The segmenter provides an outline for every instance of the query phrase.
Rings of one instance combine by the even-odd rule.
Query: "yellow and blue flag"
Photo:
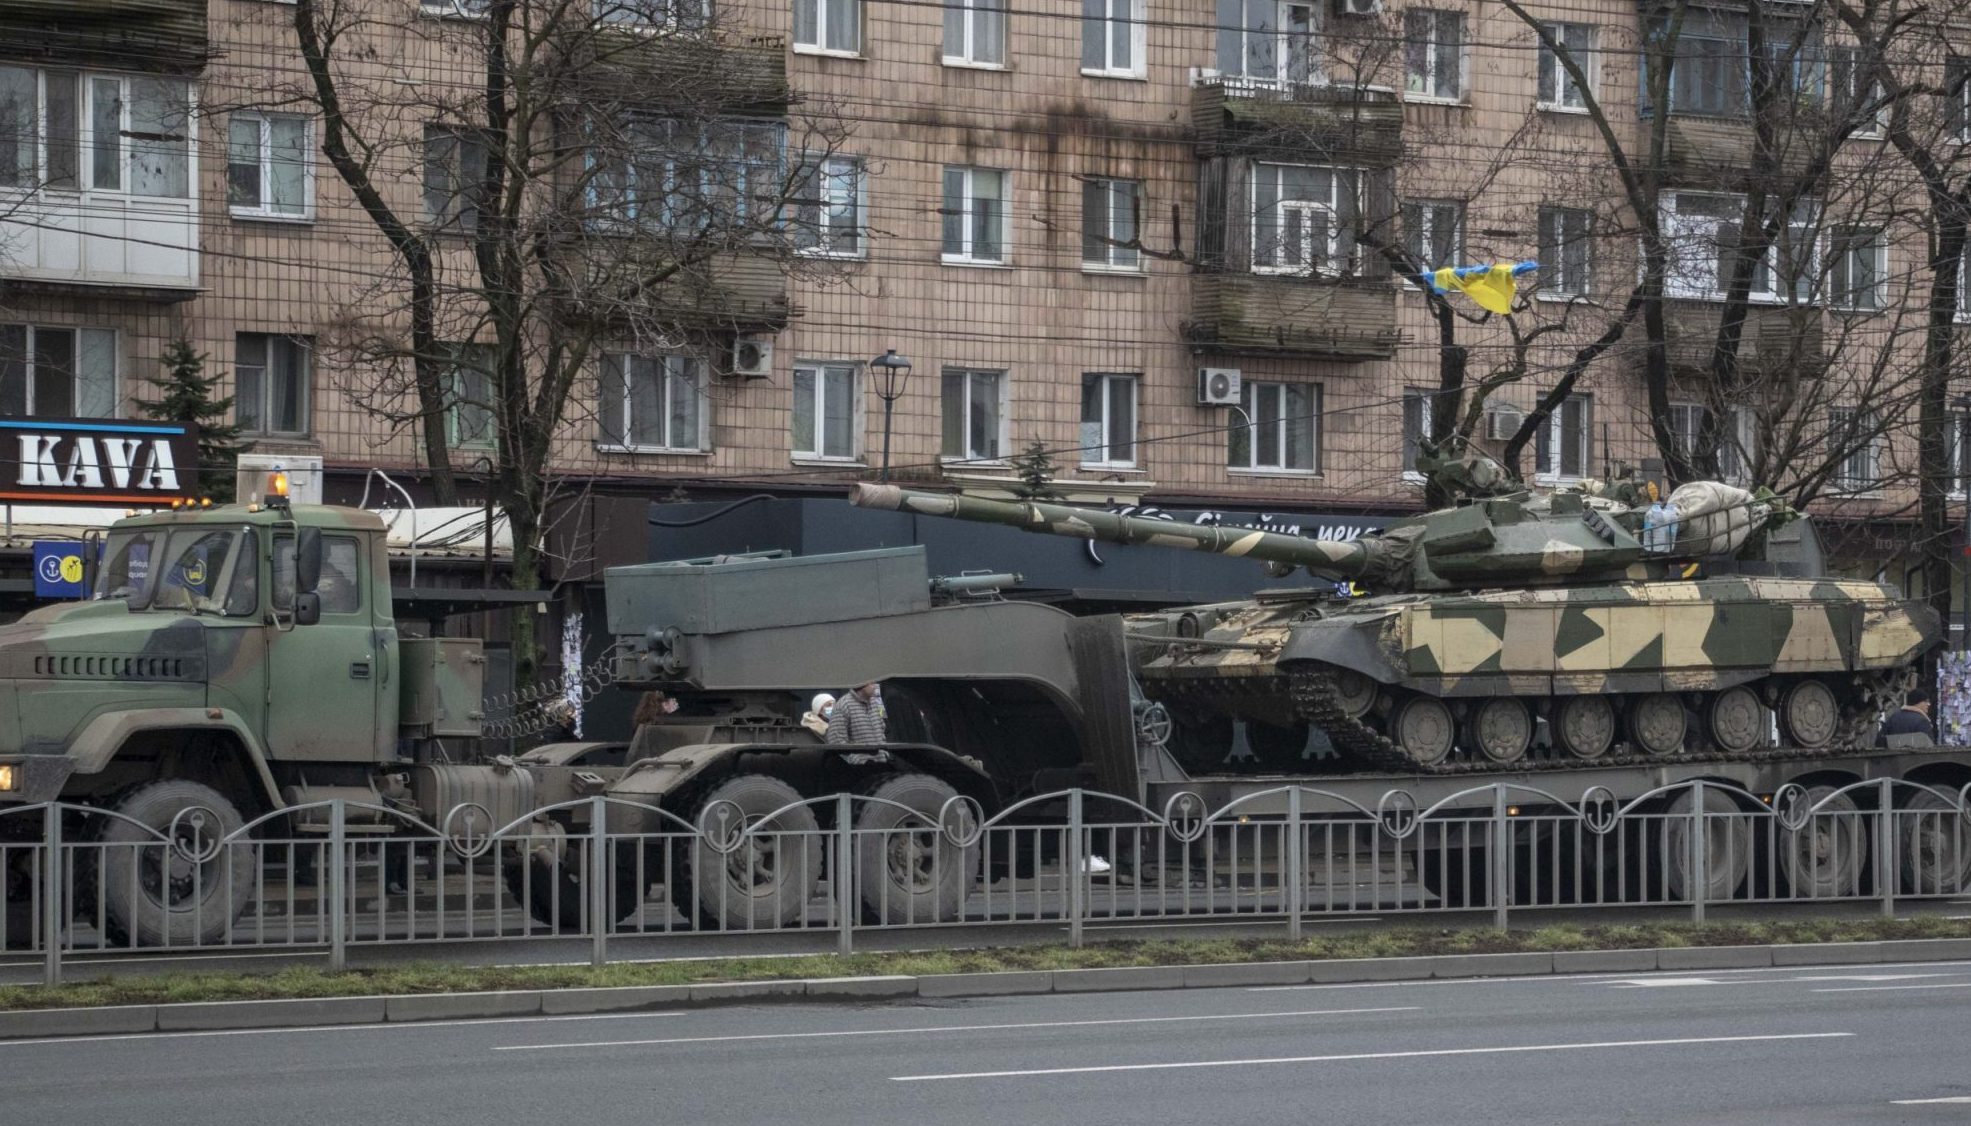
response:
[[[1536,261],[1523,261],[1515,264],[1497,263],[1487,266],[1445,267],[1421,277],[1438,293],[1461,292],[1472,298],[1481,308],[1497,314],[1510,314],[1516,296],[1518,276],[1538,269]]]

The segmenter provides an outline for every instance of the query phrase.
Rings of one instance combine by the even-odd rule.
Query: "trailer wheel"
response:
[[[1912,894],[1958,894],[1971,888],[1971,829],[1952,803],[1932,792],[1925,791],[1910,798],[1898,813],[1902,890]]]
[[[902,773],[880,778],[864,792],[872,801],[863,803],[856,819],[855,872],[865,916],[878,924],[956,922],[979,867],[980,849],[976,844],[962,850],[937,826],[941,810],[957,792],[945,782],[925,773]]]
[[[514,844],[521,852],[507,856],[501,866],[503,882],[514,898],[526,907],[532,918],[560,932],[582,932],[589,912],[585,892],[589,840],[585,837],[571,837],[558,822],[536,823],[530,836],[515,838]],[[636,919],[640,912],[647,887],[639,876],[638,855],[640,848],[633,842],[617,842],[606,859],[611,865],[610,901],[604,907],[612,928]],[[647,878],[653,874],[647,867],[642,874]]]
[[[1664,889],[1670,899],[1687,899],[1696,889],[1696,878],[1703,878],[1706,902],[1725,900],[1734,896],[1750,876],[1753,838],[1751,826],[1744,816],[1728,818],[1706,817],[1705,830],[1706,855],[1698,858],[1698,865],[1691,864],[1692,824],[1688,817],[1695,803],[1687,790],[1667,806],[1668,816],[1661,828],[1660,847],[1651,849],[1653,859],[1660,863]],[[1705,789],[1704,810],[1709,814],[1739,813],[1739,808],[1729,795],[1712,788]]]
[[[106,817],[98,838],[102,846],[92,850],[93,877],[103,894],[104,925],[112,942],[140,946],[189,946],[212,942],[224,936],[253,893],[256,875],[252,848],[220,846],[218,842],[245,825],[236,807],[216,790],[196,782],[173,780],[144,784],[125,793],[113,808],[123,817]],[[171,838],[163,841],[140,825]]]
[[[702,927],[738,931],[784,927],[800,920],[820,875],[826,846],[813,811],[787,783],[763,774],[743,774],[727,779],[704,795],[694,819],[702,838],[690,842],[689,896],[676,896],[677,903],[695,903]],[[741,825],[713,823],[718,811],[735,808],[751,834],[726,853],[713,847],[710,840],[735,838]],[[768,823],[764,818],[792,805]]]
[[[1783,831],[1781,848],[1787,885],[1792,896],[1819,899],[1858,895],[1869,856],[1869,833],[1855,803],[1846,795],[1837,795],[1799,831]],[[1810,806],[1830,797],[1835,787],[1820,785],[1807,790],[1802,804]]]

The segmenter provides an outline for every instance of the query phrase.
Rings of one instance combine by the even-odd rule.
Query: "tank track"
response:
[[[1814,750],[1791,748],[1762,748],[1738,754],[1702,749],[1660,755],[1632,750],[1620,741],[1602,757],[1584,761],[1564,754],[1538,758],[1532,753],[1514,763],[1502,764],[1465,752],[1454,752],[1452,759],[1432,764],[1419,762],[1385,734],[1343,710],[1333,674],[1314,668],[1283,673],[1285,688],[1299,717],[1322,729],[1343,759],[1363,770],[1429,776],[1469,776],[1514,773],[1548,773],[1616,767],[1689,765],[1713,762],[1765,762],[1837,757],[1872,744],[1878,710],[1893,710],[1917,678],[1913,667],[1856,676],[1849,695],[1860,702],[1844,707],[1841,729],[1827,746]],[[1201,704],[1221,694],[1212,690],[1225,682],[1195,681],[1184,684],[1173,694],[1188,703]],[[1241,685],[1241,695],[1279,688],[1281,678],[1268,677],[1258,684]],[[1685,743],[1704,742],[1694,730]]]

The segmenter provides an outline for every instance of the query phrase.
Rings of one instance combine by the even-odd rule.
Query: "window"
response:
[[[1672,403],[1666,421],[1676,447],[1687,458],[1696,458],[1699,442],[1709,411],[1703,405],[1683,403]]]
[[[1317,472],[1320,467],[1318,445],[1321,387],[1316,384],[1247,381],[1241,387],[1241,403],[1246,417],[1235,422],[1228,431],[1228,467],[1236,469]]]
[[[1090,373],[1083,376],[1081,431],[1081,463],[1090,466],[1132,467],[1136,464],[1135,449],[1138,377],[1134,375]]]
[[[1834,408],[1830,413],[1829,445],[1840,459],[1833,480],[1834,488],[1847,492],[1869,492],[1881,486],[1878,454],[1881,435],[1873,412],[1857,408]]]
[[[1967,451],[1971,450],[1971,413],[1949,411],[1946,415],[1945,443],[1946,447],[1947,493],[1955,497],[1963,497],[1966,493],[1967,481],[1971,479],[1971,465],[1966,462]]]
[[[695,358],[677,355],[653,356],[612,353],[604,354],[601,365],[600,400],[601,444],[607,447],[637,451],[699,451],[703,449],[702,366]]]
[[[1004,371],[946,368],[942,374],[941,400],[942,416],[942,455],[948,458],[967,460],[996,460],[1005,456],[1005,406],[1006,380]]]
[[[1742,37],[1715,37],[1696,34],[1687,29],[1679,35],[1675,48],[1670,85],[1671,111],[1675,113],[1720,116],[1741,115],[1746,110],[1749,69],[1747,45]]]
[[[944,21],[943,62],[953,64],[998,67],[1004,65],[1006,48],[1006,12],[1004,0],[945,0]]]
[[[57,328],[18,324],[0,324],[0,416],[109,418],[116,414],[116,336],[112,330]]]
[[[486,15],[490,0],[420,0],[420,10],[426,15],[464,19],[483,19]]]
[[[306,218],[310,210],[309,156],[311,151],[309,118],[291,115],[238,112],[230,117],[228,149],[228,203],[234,215],[273,218]]]
[[[1412,8],[1404,12],[1406,91],[1411,97],[1450,101],[1458,101],[1463,94],[1464,14],[1459,12]]]
[[[190,167],[191,90],[184,80],[159,77],[82,74],[74,70],[0,66],[0,187],[42,187],[65,190],[86,189],[158,198],[192,199]]]
[[[316,590],[324,614],[354,614],[362,609],[360,556],[358,542],[353,536],[323,535],[323,566]],[[294,571],[296,556],[293,537],[278,534],[273,540],[274,570],[273,607],[280,611],[292,611],[296,581]]]
[[[1961,141],[1971,141],[1971,58],[1953,57],[1946,61],[1944,74],[1945,80],[1943,95],[1945,121],[1951,134]]]
[[[478,204],[476,197],[487,172],[487,154],[482,141],[464,129],[442,126],[425,126],[423,145],[423,207],[426,220],[438,226],[470,231],[475,227]]]
[[[1592,422],[1591,397],[1584,395],[1572,395],[1562,402],[1549,417],[1547,424],[1536,433],[1536,473],[1548,477],[1576,479],[1586,476],[1592,464]]]
[[[1830,108],[1838,120],[1853,117],[1855,121],[1854,137],[1879,137],[1885,132],[1889,120],[1889,111],[1881,84],[1873,82],[1863,85],[1863,79],[1869,68],[1868,61],[1861,48],[1854,46],[1841,46],[1832,49],[1830,59],[1829,90]]]
[[[1402,470],[1406,476],[1417,476],[1417,461],[1421,451],[1422,441],[1431,435],[1433,398],[1431,391],[1415,388],[1405,388],[1403,396]]]
[[[1002,264],[1006,261],[1010,231],[1010,174],[1000,170],[948,166],[943,170],[942,254],[946,262]]]
[[[1145,26],[1137,7],[1147,0],[1083,0],[1081,69],[1085,74],[1111,76],[1137,77],[1145,74]]]
[[[1569,111],[1586,109],[1588,91],[1584,91],[1562,63],[1560,53],[1548,45],[1543,37],[1538,49],[1538,82],[1537,103],[1540,109]],[[1546,23],[1543,28],[1552,39],[1580,68],[1591,84],[1597,80],[1596,29],[1593,25],[1577,23]]]
[[[1728,293],[1734,272],[1742,258],[1745,200],[1740,196],[1677,192],[1664,194],[1663,230],[1673,249],[1668,289],[1671,296],[1720,301]],[[1782,285],[1788,279],[1795,301],[1810,301],[1817,271],[1816,208],[1810,203],[1802,203],[1771,244],[1752,264],[1748,296],[1754,301],[1779,302],[1787,297]]]
[[[628,123],[614,141],[611,152],[594,154],[589,192],[594,223],[604,227],[646,224],[684,230],[765,224],[780,210],[784,163],[785,127],[781,122],[728,120],[695,125],[668,119],[646,119]],[[434,197],[427,179],[427,209]]]
[[[1832,303],[1838,307],[1861,310],[1883,309],[1888,247],[1881,231],[1841,227],[1830,236],[1829,251],[1832,258],[1830,281]]]
[[[1138,181],[1091,179],[1083,181],[1082,261],[1085,267],[1134,271],[1142,266],[1138,237],[1141,202],[1141,185]]]
[[[836,156],[805,161],[797,171],[792,202],[792,237],[796,250],[820,256],[859,257],[864,253],[863,208],[864,166],[859,158]]]
[[[794,457],[852,460],[857,456],[857,412],[858,366],[854,364],[823,364],[801,363],[795,365],[793,379],[792,445]]]
[[[495,444],[496,435],[494,379],[491,369],[495,351],[491,346],[476,344],[452,344],[438,346],[443,350],[447,367],[445,382],[452,401],[447,412],[448,443],[455,448],[488,448]]]
[[[860,0],[794,0],[794,41],[797,49],[848,55],[860,53],[861,9]]]
[[[80,76],[74,71],[0,65],[0,187],[76,190],[82,185],[81,164],[83,120]]]
[[[1453,201],[1413,201],[1403,205],[1403,225],[1406,249],[1423,267],[1432,268],[1461,265],[1463,257],[1463,204]]]
[[[235,416],[241,431],[251,434],[275,434],[298,435],[308,433],[308,403],[311,391],[311,350],[307,340],[285,335],[239,334],[236,339],[235,380]]]
[[[1592,229],[1592,213],[1588,210],[1544,205],[1539,210],[1539,293],[1551,296],[1586,296],[1591,292],[1593,256]]]
[[[1253,267],[1260,272],[1337,274],[1351,267],[1355,257],[1359,174],[1356,170],[1296,165],[1255,164],[1254,171]]]
[[[644,28],[693,29],[708,26],[712,16],[711,0],[596,0],[594,14],[597,24]],[[472,0],[482,6],[486,0]]]
[[[1272,0],[1217,0],[1217,68],[1222,76],[1291,84],[1308,84],[1323,81],[1317,49],[1317,4]]]

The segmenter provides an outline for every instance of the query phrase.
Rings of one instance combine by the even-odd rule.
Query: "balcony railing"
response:
[[[1319,159],[1340,159],[1371,166],[1391,164],[1400,157],[1404,107],[1395,91],[1383,87],[1319,83],[1215,74],[1207,71],[1193,77],[1192,122],[1199,150],[1311,155]]]

